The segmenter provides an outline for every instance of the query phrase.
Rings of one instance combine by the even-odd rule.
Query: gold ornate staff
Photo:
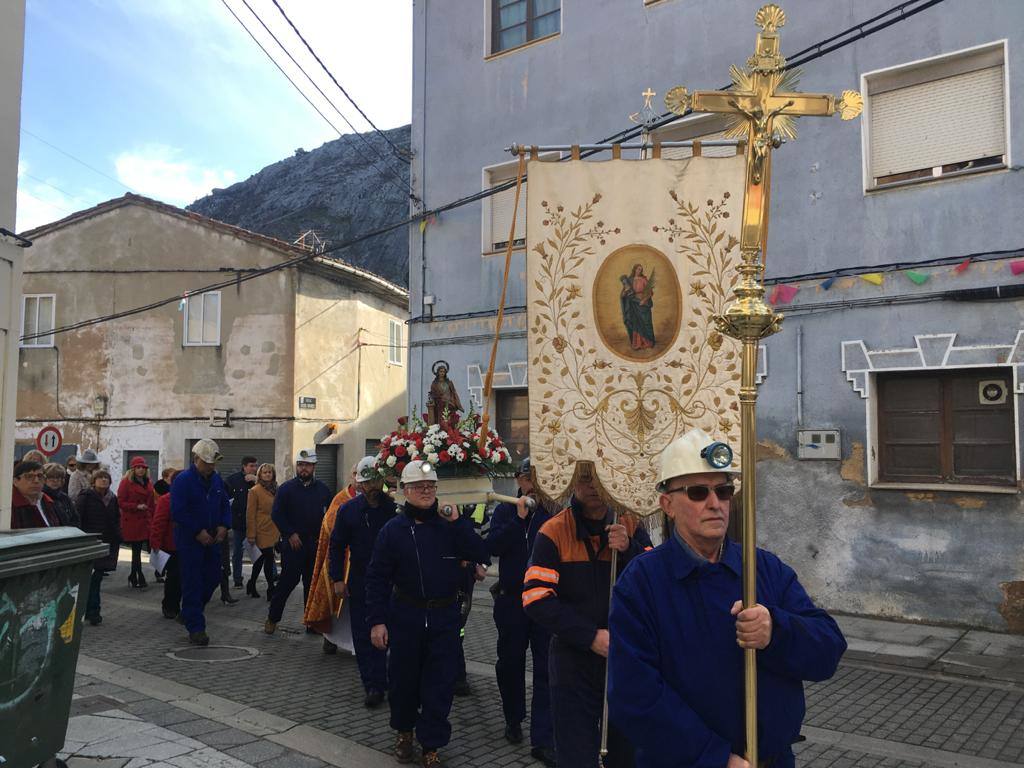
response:
[[[794,118],[801,116],[831,116],[838,110],[843,120],[851,120],[861,113],[862,97],[855,91],[844,91],[839,102],[830,94],[799,93],[794,90],[800,73],[786,70],[777,31],[787,19],[779,5],[767,4],[756,13],[755,22],[760,29],[754,55],[748,59],[746,68],[731,66],[730,73],[733,84],[729,91],[696,91],[691,94],[683,86],[669,90],[664,101],[669,110],[680,115],[689,110],[730,115],[726,137],[747,139],[746,179],[740,242],[742,263],[739,269],[741,278],[734,291],[736,299],[723,315],[713,318],[720,332],[742,342],[742,367],[740,392],[742,457],[743,605],[747,609],[757,603],[756,578],[756,365],[759,340],[779,331],[783,318],[764,302],[763,255],[768,219],[771,152],[786,139],[795,139]],[[746,758],[752,767],[758,766],[757,721],[757,661],[755,649],[745,649],[745,685]]]

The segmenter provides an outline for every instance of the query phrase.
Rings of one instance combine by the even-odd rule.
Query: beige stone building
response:
[[[368,272],[290,244],[244,230],[131,193],[26,233],[35,243],[26,256],[21,336],[43,334],[21,340],[17,411],[17,454],[26,451],[41,427],[52,423],[62,431],[65,445],[57,459],[80,447],[92,447],[112,470],[121,472],[136,453],[147,457],[151,467],[183,466],[193,441],[210,436],[223,447],[225,472],[235,471],[242,455],[252,453],[290,476],[296,451],[316,444],[321,461],[317,473],[333,487],[342,485],[348,470],[406,409],[406,290]],[[91,324],[92,318],[107,318],[152,304],[160,306]],[[62,333],[59,329],[80,323],[82,327]]]

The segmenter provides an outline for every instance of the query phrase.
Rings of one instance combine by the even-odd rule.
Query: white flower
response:
[[[436,464],[438,461],[438,453],[428,453],[426,456],[426,461],[432,464]]]
[[[397,461],[396,456],[392,455],[387,458],[386,463],[388,467],[394,467]]]

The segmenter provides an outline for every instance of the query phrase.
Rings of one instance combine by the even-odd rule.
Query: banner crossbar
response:
[[[575,148],[581,151],[593,152],[610,151],[616,148],[623,150],[650,150],[654,146],[653,142],[640,143],[619,144],[609,143],[568,145],[542,145],[538,146],[513,144],[505,148],[506,152],[514,155],[530,152],[569,152]],[[702,147],[742,147],[746,145],[746,140],[728,139],[703,140],[697,139],[693,140],[660,142],[660,148],[691,148],[696,144]]]

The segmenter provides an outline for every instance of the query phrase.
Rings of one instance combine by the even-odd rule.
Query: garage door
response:
[[[330,489],[333,495],[337,491],[338,479],[337,473],[339,446],[336,444],[327,445],[321,444],[316,446],[317,462],[315,472],[315,477],[325,483]]]
[[[224,458],[218,465],[218,470],[224,478],[241,469],[242,458],[248,455],[255,456],[259,463],[275,463],[275,441],[271,439],[217,439],[216,442]],[[187,446],[189,455],[191,455],[191,448],[199,439],[190,439]],[[282,467],[277,467],[280,476]]]

